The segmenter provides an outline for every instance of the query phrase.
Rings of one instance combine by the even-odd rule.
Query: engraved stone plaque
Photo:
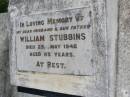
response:
[[[115,73],[116,53],[115,53],[117,41],[117,30],[118,26],[117,17],[118,17],[117,10],[118,0],[41,0],[26,0],[25,2],[16,0],[17,1],[13,0],[9,7],[10,23],[11,27],[10,36],[10,66],[11,84],[13,85],[44,90],[61,93],[74,95],[86,97],[107,97],[114,94],[115,88],[116,87],[112,85],[116,82],[115,79]]]
[[[68,74],[83,75],[93,75],[95,71],[94,67],[91,61],[94,60],[92,55],[93,47],[92,41],[93,29],[93,25],[92,21],[93,21],[91,8],[90,6],[88,7],[80,8],[67,10],[51,12],[27,16],[21,16],[16,18],[15,23],[15,30],[14,28],[16,39],[15,38],[16,48],[16,60],[17,67],[19,71],[32,71],[48,73]]]

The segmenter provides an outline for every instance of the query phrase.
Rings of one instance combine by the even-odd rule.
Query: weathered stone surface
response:
[[[106,4],[106,0],[58,0],[25,0],[11,0],[9,8],[11,24],[12,28],[15,26],[13,25],[15,17],[26,16],[44,13],[49,12],[54,12],[60,10],[70,9],[74,9],[87,6],[87,4],[91,2],[93,7],[93,18],[94,24],[93,24],[95,29],[92,31],[94,32],[93,37],[94,51],[93,53],[95,61],[92,60],[92,61],[96,67],[97,71],[94,75],[95,76],[78,76],[56,75],[50,74],[52,75],[46,74],[36,73],[18,72],[16,76],[16,68],[11,69],[12,79],[12,84],[24,86],[28,87],[48,90],[58,92],[72,94],[79,95],[87,97],[108,97],[109,95],[109,91],[111,91],[111,95],[113,95],[115,91],[114,92],[115,86],[114,88],[115,76],[115,49],[117,29],[117,0],[113,1],[114,0],[107,0],[107,4]],[[12,59],[13,66],[15,63],[15,59]],[[108,10],[105,5],[109,6]],[[12,58],[15,58],[15,55],[13,55]],[[14,34],[13,30],[12,29],[12,34]],[[107,20],[108,24],[107,26],[106,22]],[[13,42],[14,42],[13,40],[12,45],[14,45]],[[109,29],[105,28],[108,27]],[[106,18],[107,16],[108,20]],[[108,11],[107,13],[106,10]],[[107,14],[108,16],[105,15]]]
[[[92,14],[93,28],[92,40],[93,46],[92,50],[93,60],[91,60],[96,69],[96,73],[92,76],[88,75],[84,76],[78,76],[70,75],[72,76],[66,75],[44,74],[35,72],[35,74],[30,72],[18,72],[16,66],[15,61],[16,63],[15,57],[16,59],[15,52],[15,48],[14,50],[15,44],[15,37],[13,36],[13,40],[11,40],[12,44],[11,53],[11,65],[12,63],[11,72],[12,84],[29,87],[57,92],[65,93],[69,94],[78,95],[89,97],[93,96],[94,97],[107,97],[108,95],[108,78],[106,77],[108,73],[108,69],[106,68],[108,65],[106,61],[107,44],[107,40],[106,33],[107,35],[106,28],[106,6],[105,8],[106,1],[104,0],[93,1],[89,0],[61,0],[63,1],[55,0],[48,0],[50,1],[43,0],[42,2],[37,0],[18,1],[14,0],[16,1],[11,1],[9,8],[10,12],[10,18],[12,26],[13,29],[14,27],[14,19],[19,16],[25,16],[34,15],[40,13],[53,12],[64,10],[68,10],[82,8],[88,6],[88,3],[90,3],[92,7]],[[15,35],[14,28],[12,31],[12,35],[14,35]],[[97,93],[92,93],[95,91]],[[80,63],[79,66],[80,68]]]
[[[9,64],[9,45],[8,30],[7,25],[8,27],[8,18],[9,20],[8,16],[9,17],[7,13],[4,13],[0,14],[0,97],[40,97],[42,96],[31,95],[22,93],[18,93],[16,87],[12,86],[10,83],[10,79]]]
[[[129,8],[130,4],[130,1],[128,0],[118,0],[120,1],[119,4],[120,2],[119,11],[119,32],[118,47],[118,57],[117,72],[117,83],[118,81],[117,88],[117,97],[130,97],[130,6]]]
[[[54,88],[58,88],[56,91],[63,92],[64,90],[63,86],[64,88],[66,85],[66,89],[69,87],[70,87],[71,83],[70,84],[66,84],[66,81],[75,81],[76,87],[73,87],[73,92],[77,91],[79,88],[84,87],[91,91],[89,91],[89,92],[83,88],[82,88],[84,93],[84,96],[89,97],[115,97],[112,95],[108,96],[108,86],[107,88],[108,82],[108,78],[106,78],[110,75],[104,73],[109,73],[106,69],[107,65],[111,65],[109,64],[108,64],[104,66],[104,64],[101,64],[98,66],[97,67],[99,71],[96,77],[92,78],[87,76],[85,77],[71,77],[66,76],[66,77],[51,75],[50,78],[46,75],[42,76],[41,75],[39,76],[48,79],[42,81],[45,82],[45,85],[48,81],[50,82],[50,86],[53,86]],[[16,87],[13,87],[10,85],[9,78],[8,59],[8,41],[6,28],[7,26],[6,25],[7,21],[4,20],[8,20],[6,15],[5,14],[0,16],[0,26],[0,51],[0,96],[3,97],[41,97],[39,96],[22,93],[18,93],[16,89]],[[65,0],[56,2],[49,0],[51,1],[42,1],[43,3],[37,0],[26,0],[28,1],[22,0],[10,0],[13,2],[10,2],[11,6],[10,7],[10,14],[12,17],[16,15],[27,15],[31,14],[40,13],[41,11],[52,10],[52,8],[57,10],[73,6],[73,7],[77,7],[77,3],[79,6],[83,5],[83,6],[87,4],[86,0],[77,0],[74,4],[71,2],[75,2],[72,0]],[[129,59],[124,58],[125,55],[127,58],[129,54],[127,52],[127,54],[123,52],[118,54],[124,56],[122,57],[119,59],[122,64],[119,64],[119,74],[118,78],[122,81],[119,81],[119,89],[117,97],[121,96],[119,97],[129,97],[129,78],[128,80],[129,74],[128,75],[129,71],[127,68],[129,67],[128,61],[129,63]],[[105,55],[103,54],[104,48],[99,45],[104,45],[102,44],[98,44],[98,42],[97,41],[96,45],[98,45],[98,50],[100,51],[101,59],[103,55],[104,57]],[[123,51],[122,48],[118,50],[121,52],[124,51],[124,48],[127,47],[128,47],[128,43],[127,46],[126,46],[124,41],[122,41],[120,42],[121,46],[120,47],[124,46]],[[123,27],[127,27],[128,23],[128,19],[124,19],[124,17],[127,15],[122,16],[122,14],[121,14],[123,22],[126,25]],[[59,83],[52,84],[51,80],[56,80],[56,82],[61,81],[63,82],[63,84]],[[113,37],[113,41],[109,41],[111,40],[112,37],[109,37],[110,39],[108,42],[110,43],[109,46],[113,46],[110,44],[115,41]],[[55,6],[48,6],[47,2],[48,3],[55,3]],[[128,34],[124,34],[127,36],[124,36],[120,39],[123,40],[126,38],[124,37],[128,38]],[[128,29],[123,30],[119,30],[123,32],[128,32],[129,28],[128,26]],[[29,78],[30,82],[32,79],[32,75],[28,74],[30,76]],[[121,13],[125,12],[124,11],[123,6],[122,4],[122,9]],[[109,84],[112,84],[114,86],[112,79]],[[53,95],[49,95],[46,97],[54,97]],[[22,85],[26,85],[27,83],[24,84],[24,80],[22,79],[23,81]],[[96,37],[100,39],[101,37],[97,35]],[[115,53],[112,49],[111,53]],[[35,84],[37,81],[38,80],[34,80]],[[125,49],[125,51],[129,52],[127,48],[127,50]],[[127,67],[123,67],[127,65],[126,64],[128,64],[128,66]],[[35,77],[40,75],[38,75],[36,73]],[[127,61],[125,64],[124,62],[124,60]],[[77,94],[80,93],[82,92],[77,92]],[[112,77],[113,77],[113,73],[111,72],[112,73]],[[121,25],[121,29],[123,29],[122,27]],[[36,87],[37,83],[36,85],[33,85]],[[69,91],[70,90],[66,90],[65,91]],[[101,7],[104,7],[104,3],[103,6]],[[112,62],[109,63],[113,64]],[[62,91],[57,90],[59,89]],[[110,1],[109,4],[111,4]],[[127,71],[127,73],[124,72]],[[66,3],[68,4],[63,4]],[[114,16],[116,15],[115,13]],[[113,21],[108,21],[111,22]],[[25,76],[28,77],[27,75]],[[40,87],[40,82],[39,85]],[[111,92],[111,87],[110,90]],[[77,84],[76,82],[77,80]]]
[[[4,14],[0,14],[0,97],[3,97],[7,95],[5,94],[8,94],[6,90],[6,85],[7,83],[5,82],[9,82],[8,78],[6,78],[10,76],[7,76],[7,69],[9,72],[9,70],[8,66],[9,68],[8,61],[9,57],[8,54],[9,56],[9,51],[8,46],[9,48],[8,43],[8,35],[7,31],[8,17],[7,19],[8,16],[5,12]]]

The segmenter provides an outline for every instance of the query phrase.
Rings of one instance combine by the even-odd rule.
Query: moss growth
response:
[[[0,13],[3,13],[8,11],[8,0],[0,0]]]

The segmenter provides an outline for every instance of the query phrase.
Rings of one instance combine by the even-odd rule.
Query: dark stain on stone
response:
[[[89,23],[87,26],[88,30],[91,26]]]

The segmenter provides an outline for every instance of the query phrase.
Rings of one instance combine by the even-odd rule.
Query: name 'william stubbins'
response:
[[[57,34],[49,35],[48,39],[49,37],[49,41],[67,41],[70,40],[68,41],[77,40],[85,40],[86,38],[86,34],[84,33],[76,33],[72,34]],[[20,36],[20,41],[23,42],[36,42],[45,41],[45,36],[43,35],[38,35],[34,36]]]

